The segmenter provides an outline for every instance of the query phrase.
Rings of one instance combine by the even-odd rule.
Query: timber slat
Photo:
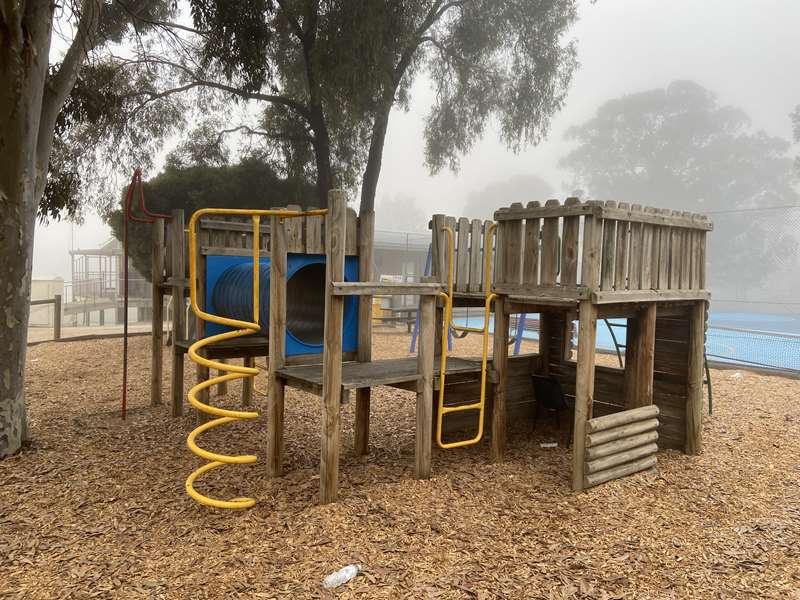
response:
[[[658,416],[659,412],[658,406],[650,405],[620,412],[613,415],[591,419],[587,422],[586,428],[588,433],[593,433],[605,430],[635,422],[649,419]]]

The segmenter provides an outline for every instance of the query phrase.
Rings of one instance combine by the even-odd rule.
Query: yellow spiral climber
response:
[[[213,499],[198,492],[193,486],[197,478],[207,472],[227,464],[249,464],[257,461],[256,455],[228,455],[215,453],[199,447],[195,441],[197,436],[215,427],[236,421],[254,419],[260,415],[256,412],[228,410],[207,405],[197,398],[198,393],[217,384],[238,379],[253,378],[260,373],[259,369],[218,362],[199,355],[198,351],[211,344],[252,334],[260,331],[259,318],[259,301],[260,217],[265,216],[294,217],[325,215],[327,210],[306,211],[223,209],[201,209],[192,214],[189,224],[189,258],[190,305],[195,315],[200,319],[233,328],[233,330],[198,340],[188,348],[189,358],[197,364],[226,373],[212,378],[193,386],[188,393],[188,400],[195,408],[216,418],[195,428],[187,437],[187,446],[196,455],[210,462],[197,469],[187,477],[185,484],[188,495],[198,502],[207,506],[226,509],[243,509],[253,507],[255,499],[247,497],[239,497],[228,500]],[[214,315],[201,310],[197,302],[196,224],[201,217],[210,214],[237,215],[251,216],[253,224],[253,321],[249,322]]]

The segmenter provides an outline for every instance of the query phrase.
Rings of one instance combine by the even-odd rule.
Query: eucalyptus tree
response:
[[[576,0],[327,0],[189,0],[196,32],[192,52],[156,62],[173,73],[175,86],[147,90],[147,101],[160,101],[201,86],[245,100],[266,103],[257,127],[247,123],[224,129],[258,136],[289,176],[315,179],[320,203],[333,185],[361,190],[361,210],[373,211],[391,109],[408,109],[414,80],[425,75],[436,93],[426,118],[424,159],[433,172],[446,167],[457,169],[460,158],[485,131],[490,118],[495,118],[501,138],[514,150],[539,142],[548,130],[551,116],[562,106],[577,61],[574,43],[565,36],[576,17]]]
[[[576,185],[585,189],[591,196],[665,208],[712,213],[717,226],[709,239],[709,276],[716,290],[735,298],[744,280],[752,287],[774,275],[782,257],[797,255],[798,246],[794,224],[782,221],[780,211],[770,209],[798,204],[797,175],[793,170],[789,141],[755,129],[746,113],[738,108],[719,104],[714,93],[691,81],[675,81],[665,87],[630,94],[609,100],[600,106],[592,118],[568,130],[567,137],[577,143],[559,164],[574,173]]]
[[[44,195],[59,117],[82,71],[131,34],[133,18],[140,18],[145,25],[163,22],[170,14],[171,2],[151,0],[104,1],[100,0],[77,0],[55,3],[50,0],[4,0],[0,5],[0,215],[0,357],[0,457],[17,451],[27,434],[24,381],[34,230],[39,204]]]

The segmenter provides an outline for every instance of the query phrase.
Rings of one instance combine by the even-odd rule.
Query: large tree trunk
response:
[[[34,231],[38,203],[37,188],[45,174],[37,163],[37,142],[39,135],[44,88],[48,66],[52,10],[51,4],[43,0],[31,0],[25,7],[25,15],[1,24],[6,30],[0,50],[0,138],[0,213],[0,318],[0,457],[15,453],[27,436],[25,393],[25,366],[29,312]]]
[[[313,106],[310,120],[312,129],[314,132],[314,140],[313,145],[317,172],[316,187],[316,192],[319,207],[327,207],[329,191],[334,187],[335,183],[332,170],[331,159],[330,139],[322,108],[319,106]]]
[[[380,108],[373,125],[367,162],[362,178],[360,205],[360,215],[369,212],[374,212],[375,198],[382,165],[382,157],[388,125],[389,115],[391,108],[391,103]]]

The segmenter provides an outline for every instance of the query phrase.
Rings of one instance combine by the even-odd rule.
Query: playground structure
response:
[[[227,375],[208,382],[208,368],[254,374],[253,356],[269,356],[267,466],[270,476],[282,475],[284,387],[295,387],[321,396],[323,412],[320,487],[320,502],[336,501],[340,444],[340,402],[355,394],[355,452],[368,453],[370,388],[385,385],[417,392],[415,476],[430,476],[432,442],[446,448],[479,442],[487,431],[493,460],[504,459],[507,419],[530,413],[534,402],[533,374],[554,379],[575,399],[572,472],[573,489],[579,490],[654,466],[658,448],[698,453],[701,446],[703,342],[709,293],[705,290],[705,236],[713,225],[700,215],[573,199],[499,209],[492,224],[434,215],[431,223],[433,275],[420,283],[380,283],[371,281],[374,214],[355,216],[340,192],[332,191],[326,213],[295,214],[285,219],[268,211],[269,225],[259,224],[259,243],[253,244],[252,224],[207,216],[197,219],[197,243],[193,246],[198,300],[206,299],[204,273],[210,256],[246,256],[269,258],[269,328],[237,339],[213,340],[196,349],[201,361],[195,395],[205,405],[209,386],[228,382]],[[314,301],[315,322],[324,324],[318,351],[288,356],[292,304],[301,301],[288,296],[287,259],[293,255],[324,253],[324,318],[319,319],[319,301]],[[371,361],[371,297],[391,294],[419,295],[420,337],[417,357]],[[182,299],[189,282],[184,273],[187,250],[181,211],[174,211],[170,222],[168,244],[154,222],[154,268],[170,262],[172,269],[152,269],[163,276],[154,289],[167,290]],[[482,327],[469,330],[484,335],[485,360],[447,357],[446,328],[453,306],[483,307],[488,317]],[[627,319],[625,368],[595,366],[595,337],[598,318]],[[174,311],[172,414],[182,414],[183,353],[206,334],[202,320],[196,320],[187,335],[181,310]],[[539,352],[509,357],[509,317],[521,313],[540,314]],[[353,299],[357,300],[356,348],[346,350],[344,313]],[[154,316],[153,400],[160,399],[160,333]],[[358,258],[358,280],[345,278],[345,255]],[[244,358],[244,367],[222,369],[210,359]],[[247,406],[252,389],[245,378],[242,403]],[[577,357],[571,343],[576,320],[578,324]],[[492,351],[488,350],[489,327],[494,327]],[[464,431],[471,428],[478,433],[465,439]],[[260,211],[242,211],[247,220]],[[259,301],[251,297],[250,315]]]

